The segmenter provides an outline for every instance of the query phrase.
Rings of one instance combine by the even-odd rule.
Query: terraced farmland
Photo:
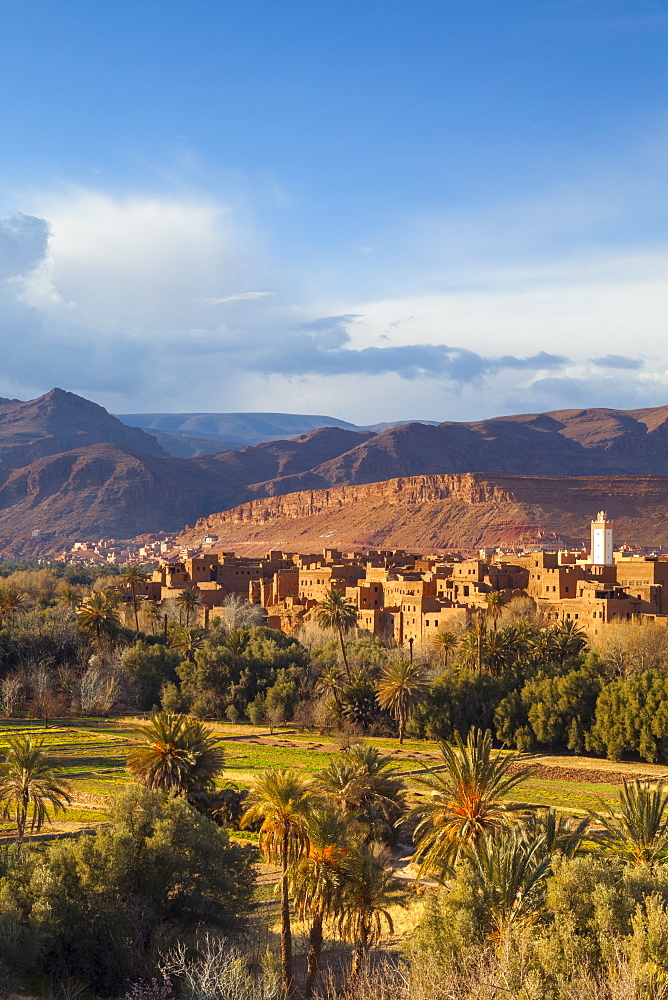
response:
[[[109,799],[131,781],[124,764],[134,728],[141,720],[130,718],[112,719],[73,719],[65,726],[52,725],[48,728],[27,721],[3,722],[0,726],[0,745],[11,735],[29,734],[44,740],[49,759],[71,785],[72,803],[65,814],[44,831],[44,836],[77,832],[105,821]],[[665,768],[644,764],[612,764],[592,758],[527,755],[527,762],[537,766],[537,772],[523,787],[522,799],[536,804],[551,805],[578,813],[597,806],[600,800],[616,802],[618,787],[624,777],[648,776],[658,778],[665,777]],[[336,738],[284,728],[271,735],[266,728],[247,725],[213,724],[226,753],[226,767],[220,782],[248,786],[256,774],[270,766],[298,767],[312,773],[324,766],[342,746]],[[393,757],[412,794],[418,791],[419,785],[416,779],[423,768],[437,766],[440,758],[437,744],[427,741],[407,740],[401,748],[396,740],[373,738],[368,740]],[[0,839],[11,835],[12,825],[0,824]]]

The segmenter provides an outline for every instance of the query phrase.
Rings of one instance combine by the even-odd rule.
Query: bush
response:
[[[272,698],[276,704],[280,703],[287,718],[291,714],[297,701],[300,687],[305,678],[308,653],[294,638],[277,631],[258,626],[247,630],[237,629],[234,636],[234,651],[227,647],[228,633],[219,627],[211,629],[202,648],[196,651],[192,660],[185,660],[177,668],[184,703],[195,715],[224,717],[230,705],[234,705],[240,716],[247,714],[250,702],[276,688]]]
[[[159,643],[148,644],[142,641],[137,641],[124,652],[121,662],[121,667],[130,680],[136,706],[142,711],[150,711],[159,704],[161,691],[165,685],[175,682],[177,678],[176,669],[181,659],[178,653]]]
[[[665,868],[631,867],[621,871],[612,860],[592,854],[567,860],[557,854],[552,858],[552,874],[544,881],[538,919],[526,922],[501,939],[490,918],[490,898],[471,863],[461,864],[447,890],[427,897],[418,928],[411,940],[411,977],[416,986],[410,997],[427,998],[457,970],[457,988],[437,995],[492,997],[485,987],[502,982],[509,994],[541,1000],[564,1000],[619,997],[659,998],[668,980],[668,872]],[[504,882],[499,882],[499,892],[505,894]]]
[[[253,877],[247,853],[238,845],[231,845],[224,830],[190,808],[182,798],[166,799],[159,793],[133,787],[118,798],[114,808],[112,828],[74,842],[62,841],[28,853],[23,864],[11,867],[0,885],[0,918],[22,944],[19,954],[27,955],[27,942],[32,942],[31,962],[35,970],[57,977],[76,976],[104,995],[112,994],[150,955],[154,943],[176,934],[191,934],[202,925],[228,931],[236,925],[251,896]],[[10,963],[16,960],[16,954],[5,956]]]
[[[488,729],[494,732],[494,710],[513,682],[507,677],[495,677],[465,669],[458,670],[448,668],[432,685],[428,698],[417,710],[409,726],[409,732],[414,735],[451,741],[457,732],[466,740],[470,729],[477,726],[483,730]]]
[[[668,761],[668,676],[664,671],[650,670],[608,684],[601,690],[596,705],[594,722],[586,741],[587,748],[598,753],[604,753],[612,760],[619,760],[623,753],[637,753],[645,760],[652,763]]]
[[[513,691],[500,702],[494,713],[494,722],[498,738],[520,750],[527,750],[537,745],[544,747],[566,747],[580,754],[585,747],[585,736],[593,722],[597,698],[601,689],[601,680],[597,663],[593,660],[561,675],[539,676],[528,680],[521,689]]]

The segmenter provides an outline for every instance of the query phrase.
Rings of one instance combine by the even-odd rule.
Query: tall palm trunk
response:
[[[399,745],[403,744],[406,722],[406,717],[405,713],[401,712],[398,719],[399,733]]]
[[[323,938],[322,928],[323,922],[322,914],[318,914],[313,920],[309,935],[309,946],[307,960],[307,972],[303,1000],[310,1000],[313,995],[318,975]]]
[[[17,856],[19,860],[21,859],[23,842],[26,828],[29,802],[28,794],[24,792],[21,797],[21,801],[17,805],[16,815],[17,833],[16,845],[17,847]]]
[[[351,676],[346,653],[343,632],[343,630],[340,626],[338,629],[339,637],[341,648],[342,656],[347,677],[350,682]]]
[[[281,947],[282,981],[283,989],[288,1000],[294,996],[294,980],[292,954],[292,941],[290,919],[288,868],[289,844],[287,834],[283,839],[282,854],[283,860],[281,890]]]
[[[477,670],[478,674],[482,674],[483,664],[483,646],[486,629],[482,611],[479,611],[476,620],[477,650]]]
[[[137,637],[139,633],[138,610],[138,606],[135,589],[135,585],[131,583],[131,597],[133,605],[134,616],[135,622],[135,630]]]
[[[354,947],[351,971],[350,982],[353,983],[360,977],[365,967],[369,950],[368,935],[367,927],[364,923],[360,928],[359,937]]]

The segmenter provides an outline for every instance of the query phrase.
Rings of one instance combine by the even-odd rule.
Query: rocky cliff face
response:
[[[668,542],[668,477],[540,477],[463,475],[405,477],[368,485],[302,492],[250,502],[202,519],[179,539],[184,544],[197,545],[206,532],[218,535],[217,549],[230,548],[252,555],[274,548],[316,553],[326,547],[349,549],[360,547],[404,548],[422,551],[457,549],[472,551],[482,546],[527,545],[542,541],[574,545],[587,540],[589,521],[604,506],[615,521],[616,540],[652,545]]]
[[[273,520],[296,520],[347,509],[381,504],[405,507],[447,500],[465,504],[500,503],[512,502],[513,496],[501,487],[473,474],[450,476],[417,476],[364,485],[298,492],[263,500],[256,500],[198,521],[197,528],[213,528],[226,524],[263,523]]]

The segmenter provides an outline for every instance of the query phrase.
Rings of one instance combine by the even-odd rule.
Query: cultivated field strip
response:
[[[60,821],[53,828],[73,829],[105,820],[108,801],[131,781],[125,764],[137,719],[73,719],[66,725],[45,725],[21,720],[0,722],[0,745],[11,736],[26,734],[42,740],[51,763],[70,784],[72,803],[65,816],[65,824]],[[324,767],[341,746],[335,737],[283,729],[271,734],[264,728],[216,723],[214,727],[225,753],[225,768],[218,783],[248,787],[259,773],[271,766],[299,768],[311,774]],[[554,757],[534,754],[526,762],[540,767],[522,788],[522,800],[539,805],[550,805],[579,814],[600,805],[600,800],[615,803],[622,778],[647,775],[656,779],[665,777],[665,768],[629,764],[615,765],[590,758]],[[413,801],[419,790],[419,777],[427,770],[439,771],[442,763],[437,744],[429,741],[407,740],[403,747],[390,738],[372,738],[368,741],[393,758]]]

